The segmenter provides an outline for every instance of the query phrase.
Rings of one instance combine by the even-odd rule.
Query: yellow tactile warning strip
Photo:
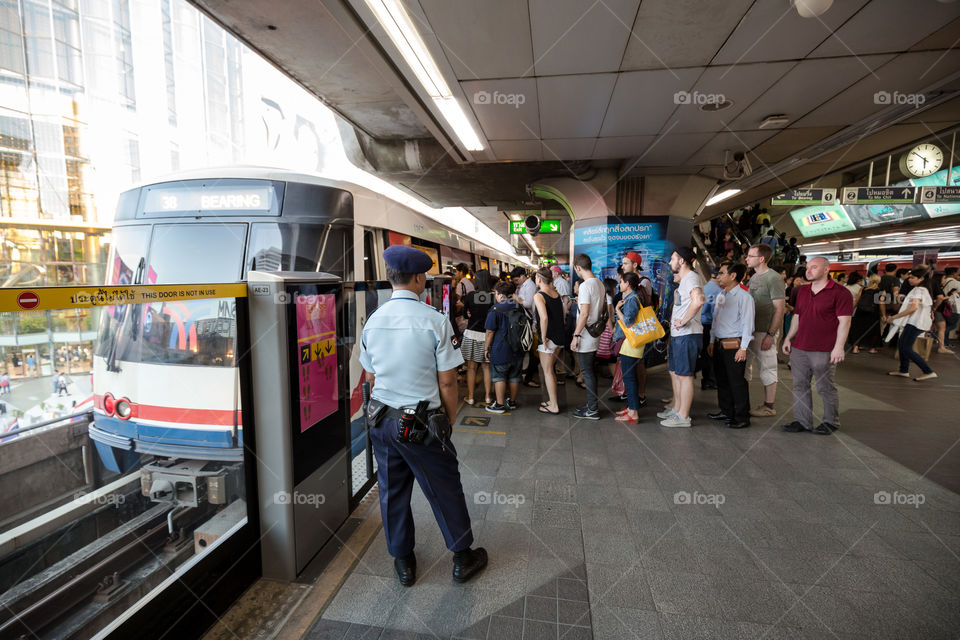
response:
[[[247,285],[243,283],[213,283],[201,284],[59,287],[11,288],[0,289],[0,312],[44,311],[50,310],[99,307],[103,306],[217,298],[242,298],[247,296]]]

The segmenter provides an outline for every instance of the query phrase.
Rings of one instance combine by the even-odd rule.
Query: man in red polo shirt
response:
[[[806,277],[811,283],[800,288],[789,333],[783,343],[783,352],[789,355],[793,378],[794,422],[781,428],[786,432],[810,431],[820,435],[828,435],[839,427],[839,401],[834,379],[836,364],[844,360],[844,347],[850,327],[853,305],[852,295],[846,288],[829,278],[829,261],[821,256],[807,262]],[[824,421],[813,429],[811,377],[812,375],[824,405]]]

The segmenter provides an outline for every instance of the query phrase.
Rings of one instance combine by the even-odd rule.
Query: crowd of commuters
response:
[[[663,427],[691,427],[695,376],[700,373],[700,391],[716,391],[718,409],[707,416],[737,430],[751,425],[751,419],[775,417],[781,354],[792,372],[793,421],[781,427],[786,431],[828,435],[839,427],[839,402],[835,379],[836,366],[850,353],[878,353],[886,342],[895,343],[901,365],[889,375],[910,377],[910,362],[920,368],[915,380],[924,381],[938,376],[917,348],[918,338],[930,331],[943,353],[951,353],[948,340],[960,320],[950,297],[960,298],[960,284],[955,267],[937,273],[922,265],[909,271],[888,263],[883,274],[830,274],[830,262],[821,256],[807,260],[795,249],[796,239],[780,240],[761,209],[756,243],[731,252],[724,241],[735,233],[730,223],[711,226],[710,234],[727,256],[712,273],[700,263],[696,251],[679,246],[670,256],[672,308],[659,310],[666,329],[667,363],[673,392],[656,415]],[[469,286],[461,286],[469,270],[466,265],[456,275],[464,330],[463,351],[466,360],[467,404],[474,404],[478,367],[483,371],[486,410],[497,414],[518,408],[519,385],[546,386],[540,413],[559,414],[558,388],[569,377],[586,390],[586,402],[572,410],[574,418],[601,419],[601,396],[626,403],[612,418],[626,424],[639,424],[645,404],[648,345],[635,347],[625,338],[624,328],[633,326],[643,308],[658,305],[652,281],[642,274],[642,257],[632,250],[623,256],[617,280],[598,278],[588,255],[578,254],[571,265],[576,281],[573,288],[560,267],[543,268],[531,274],[519,268],[497,280],[485,270],[477,271]],[[812,397],[815,386],[825,408],[822,422],[814,424]],[[749,383],[758,377],[762,398],[751,408]],[[612,393],[600,389],[600,372],[613,379]],[[525,323],[535,338],[523,344],[517,337]]]

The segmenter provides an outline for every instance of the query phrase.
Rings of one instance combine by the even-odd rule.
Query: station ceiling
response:
[[[280,3],[191,0],[194,4],[339,113],[357,131],[358,149],[384,161],[371,160],[370,169],[435,206],[487,207],[488,225],[506,235],[504,211],[530,208],[526,185],[544,177],[576,176],[586,180],[596,170],[613,169],[619,176],[702,175],[743,192],[703,211],[701,220],[869,160],[894,148],[933,137],[960,122],[960,3],[947,0],[837,0],[820,17],[802,18],[790,0],[398,0],[415,25],[429,53],[485,148],[469,151],[379,23],[368,0],[290,0]],[[724,179],[725,152],[745,152],[754,173],[739,180]],[[786,124],[761,129],[765,117],[786,116]],[[731,105],[713,112],[708,107],[720,100]]]

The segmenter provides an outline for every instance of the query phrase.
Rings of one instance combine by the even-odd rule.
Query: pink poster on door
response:
[[[336,311],[334,294],[319,295],[299,295],[295,297],[297,320],[297,340],[299,356],[299,387],[301,432],[305,431],[336,411],[338,406],[336,336]]]

